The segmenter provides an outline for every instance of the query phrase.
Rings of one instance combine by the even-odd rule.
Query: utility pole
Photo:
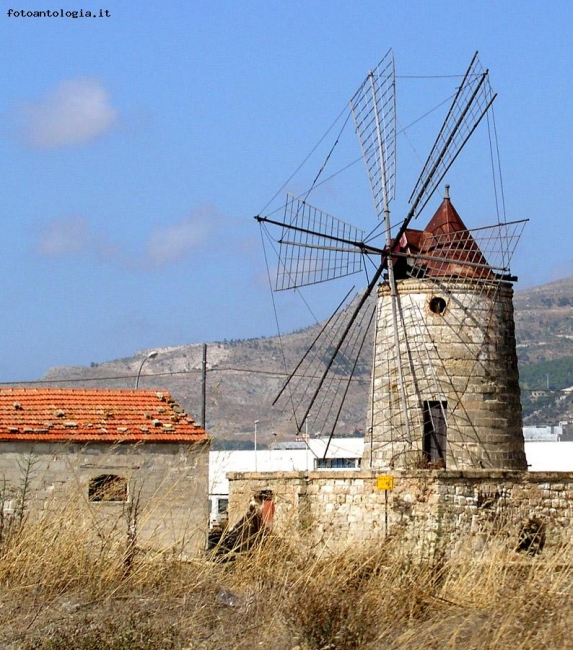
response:
[[[201,412],[201,427],[205,430],[206,420],[206,379],[207,357],[207,344],[203,344],[202,355],[202,389]]]

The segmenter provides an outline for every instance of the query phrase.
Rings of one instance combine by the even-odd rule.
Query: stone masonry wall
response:
[[[394,327],[389,286],[385,284],[379,286],[372,390],[367,425],[363,467],[400,469],[421,467],[424,423],[423,402],[444,404],[447,432],[444,464],[447,469],[485,468],[525,470],[527,466],[524,452],[511,285],[463,280],[432,281],[407,279],[398,281],[397,332]]]
[[[185,445],[160,443],[146,443],[137,445],[93,443],[83,445],[57,442],[36,443],[20,441],[15,442],[0,442],[0,506],[6,516],[17,513],[21,507],[22,496],[25,491],[24,509],[28,516],[39,516],[53,508],[59,513],[64,506],[72,504],[94,521],[94,533],[102,529],[126,536],[130,520],[136,517],[138,545],[159,550],[172,549],[185,555],[199,554],[205,547],[208,522],[208,444]],[[127,481],[127,501],[89,501],[89,481],[100,475],[116,475]]]
[[[502,529],[509,532],[517,545],[521,534],[531,523],[542,528],[548,545],[554,545],[571,538],[573,518],[573,473],[537,473],[485,470],[456,471],[426,470],[392,472],[394,489],[386,492],[377,488],[377,472],[361,470],[357,471],[337,471],[254,473],[229,473],[229,510],[231,526],[244,514],[254,493],[261,490],[272,490],[275,510],[272,528],[276,534],[288,536],[295,541],[304,537],[306,543],[338,551],[354,544],[382,540],[394,530],[403,529],[407,535],[423,544],[431,544],[439,538],[446,538],[451,548],[470,535],[478,546],[483,537]]]

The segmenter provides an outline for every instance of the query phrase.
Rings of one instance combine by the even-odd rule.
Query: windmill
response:
[[[496,96],[476,52],[455,94],[444,121],[411,194],[407,214],[394,228],[389,211],[396,189],[396,115],[394,58],[391,50],[369,74],[349,103],[371,186],[378,223],[369,234],[312,206],[305,198],[287,196],[282,221],[259,215],[255,217],[267,233],[276,228],[279,262],[275,286],[278,291],[324,282],[368,269],[367,260],[374,270],[367,285],[345,309],[340,306],[323,328],[276,398],[291,402],[299,432],[312,416],[329,436],[333,435],[366,340],[364,332],[374,330],[374,351],[363,463],[372,467],[497,467],[521,469],[525,468],[512,306],[512,281],[509,263],[526,221],[503,222],[473,230],[467,229],[450,201],[448,185],[440,208],[423,230],[415,230],[409,225],[425,208],[459,154],[489,110]],[[376,242],[383,232],[383,245]]]

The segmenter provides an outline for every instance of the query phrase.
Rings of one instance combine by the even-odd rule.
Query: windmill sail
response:
[[[487,112],[496,97],[491,88],[489,81],[488,71],[483,69],[476,52],[457,91],[445,120],[410,197],[409,202],[412,206],[407,221],[416,216],[422,211],[469,138]]]
[[[301,199],[288,195],[286,200],[284,221],[281,227],[279,257],[275,289],[279,291],[321,282],[353,274],[363,270],[360,245],[364,236],[363,231],[314,207]]]
[[[395,74],[393,52],[390,50],[378,65],[370,73],[350,102],[357,133],[361,146],[374,199],[376,214],[380,218],[395,195],[396,175],[396,121]]]
[[[290,376],[275,400],[283,409],[288,409],[292,412],[297,431],[300,433],[308,428],[313,433],[330,436],[335,432],[339,422],[355,422],[362,414],[345,414],[346,398],[349,393],[366,390],[370,371],[369,354],[365,349],[366,341],[371,340],[371,328],[375,310],[375,300],[371,297],[367,300],[363,290],[348,304],[340,304],[337,312],[330,317],[327,327],[323,328]],[[363,308],[356,310],[356,304],[363,300]]]

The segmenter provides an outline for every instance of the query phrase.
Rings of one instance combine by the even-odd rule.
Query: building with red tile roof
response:
[[[0,504],[5,518],[9,518],[22,500],[22,487],[25,482],[27,519],[32,522],[33,515],[44,516],[46,512],[64,511],[72,504],[85,514],[86,520],[94,522],[94,544],[105,542],[107,534],[133,542],[133,531],[137,531],[137,545],[161,551],[175,551],[186,556],[195,555],[204,549],[208,525],[208,466],[209,436],[166,391],[137,390],[49,388],[0,388],[0,479],[5,487],[4,499]]]

